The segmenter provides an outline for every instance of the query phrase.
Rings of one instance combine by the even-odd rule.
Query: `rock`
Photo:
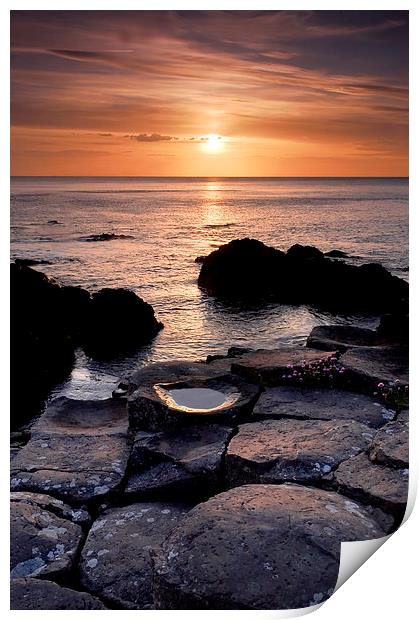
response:
[[[91,517],[88,511],[82,507],[75,509],[67,505],[62,501],[48,495],[25,492],[12,492],[10,495],[10,502],[16,502],[25,503],[34,507],[38,506],[40,509],[47,510],[61,518],[70,520],[74,523],[81,525],[90,525]]]
[[[247,416],[251,411],[260,391],[259,387],[245,382],[240,377],[221,371],[207,364],[181,362],[154,364],[138,371],[128,379],[131,387],[128,403],[130,426],[133,431],[144,430],[170,430],[189,425],[220,423],[230,425]],[[215,392],[220,404],[203,408],[186,407],[176,403],[171,396],[178,390],[198,390],[204,394],[210,389],[212,396]]]
[[[131,235],[122,234],[108,233],[102,233],[98,234],[94,234],[86,236],[80,237],[78,241],[89,242],[101,242],[114,240],[121,239],[134,239],[135,237]]]
[[[283,383],[283,374],[289,372],[289,365],[296,369],[300,368],[303,363],[313,363],[328,359],[334,355],[329,352],[321,352],[303,347],[295,346],[293,347],[284,347],[274,350],[258,350],[240,355],[229,359],[217,361],[210,364],[213,368],[220,367],[226,363],[230,366],[231,372],[237,374],[247,381],[271,386]]]
[[[51,261],[43,259],[30,259],[16,258],[15,260],[15,264],[22,267],[28,267],[35,266],[41,264],[52,264]]]
[[[370,397],[348,391],[324,388],[302,388],[290,386],[281,386],[266,389],[261,395],[254,408],[252,417],[256,420],[290,418],[314,420],[354,420],[375,428],[379,427],[395,417],[395,412],[387,409]]]
[[[334,249],[324,253],[324,256],[334,258],[345,258],[349,256],[346,252],[342,252],[344,251]]]
[[[151,609],[153,604],[150,550],[159,546],[173,528],[184,516],[190,508],[178,504],[164,503],[139,503],[123,508],[110,509],[98,518],[92,526],[81,554],[80,567],[80,576],[82,584],[91,592],[112,603],[125,609]]]
[[[124,477],[131,446],[131,442],[128,432],[128,418],[124,401],[113,399],[97,401],[80,401],[61,397],[51,402],[45,413],[33,427],[31,439],[15,458],[11,470],[11,490],[19,491],[46,492],[63,500],[78,504],[99,501],[119,488]]]
[[[113,355],[117,352],[133,349],[151,340],[163,328],[163,324],[156,320],[152,306],[140,298],[132,291],[125,289],[111,289],[105,288],[93,294],[87,319],[87,326],[84,338],[84,345],[87,352],[97,356],[105,355],[106,356]]]
[[[211,424],[183,428],[179,431],[171,432],[150,433],[141,431],[136,435],[130,459],[130,469],[133,474],[129,479],[126,490],[128,494],[144,494],[154,492],[164,494],[171,492],[187,493],[190,498],[193,494],[204,495],[214,491],[221,481],[221,469],[227,444],[232,434],[233,428]]]
[[[377,506],[383,509],[398,514],[400,522],[405,510],[408,494],[408,485],[409,469],[395,469],[372,463],[365,454],[360,454],[343,463],[331,474],[330,479],[335,487],[342,493],[365,503]]]
[[[196,257],[194,261],[195,263],[199,264],[203,263],[206,257],[205,255],[201,255],[197,257]]]
[[[398,467],[405,468],[409,467],[409,423],[399,419],[398,417],[397,421],[386,424],[376,435],[371,445],[369,452],[370,459],[374,462],[392,467]]]
[[[380,313],[407,309],[408,291],[408,283],[393,275],[381,265],[371,264],[356,266],[327,258],[317,249],[310,246],[293,246],[286,254],[254,239],[245,239],[231,241],[209,254],[203,261],[197,284],[209,294],[225,298],[248,299],[255,301],[267,299],[284,304],[310,304],[335,312],[359,312]]]
[[[376,391],[378,383],[382,382],[386,383],[398,380],[404,385],[408,383],[408,353],[407,348],[394,346],[381,347],[358,347],[349,350],[340,357],[339,361],[346,370],[346,377],[350,386],[356,391],[365,391],[369,393]]]
[[[349,347],[362,346],[376,346],[384,344],[385,340],[377,332],[373,330],[343,325],[321,325],[313,328],[307,340],[307,346],[318,349],[328,351],[346,351]]]
[[[59,585],[53,582],[42,579],[12,579],[11,584],[11,597],[10,610],[90,610],[88,609],[102,610],[106,609],[104,605],[99,600],[87,593],[73,590]]]
[[[61,518],[49,510],[45,509],[36,503],[29,503],[25,501],[12,501],[10,513],[11,519],[11,552],[10,557],[11,577],[16,578],[34,576],[57,576],[67,572],[72,568],[80,545],[82,541],[82,531],[80,526],[66,519]]]
[[[155,553],[154,562],[155,603],[158,609],[209,609],[213,610],[232,609],[272,610],[302,608],[322,602],[332,594],[337,580],[340,558],[340,546],[342,541],[374,539],[383,536],[384,532],[363,507],[335,493],[301,486],[284,484],[276,486],[256,485],[242,486],[218,495],[192,509],[164,542],[162,550]]]
[[[409,338],[409,317],[407,313],[401,313],[397,314],[387,314],[382,316],[377,330],[381,337],[387,339],[385,340],[403,343],[407,343]]]
[[[265,420],[261,422],[240,425],[238,434],[230,441],[226,456],[227,474],[231,487],[249,483],[280,483],[285,481],[306,482],[318,481],[344,461],[366,449],[373,439],[374,433],[370,428],[352,420],[285,420]]]

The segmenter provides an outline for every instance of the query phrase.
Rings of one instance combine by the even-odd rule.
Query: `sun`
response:
[[[208,153],[214,153],[212,154],[218,153],[223,150],[224,144],[222,136],[215,134],[209,134],[201,139],[202,141],[202,149]]]

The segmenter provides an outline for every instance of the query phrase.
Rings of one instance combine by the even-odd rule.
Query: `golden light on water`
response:
[[[223,138],[216,134],[210,134],[205,137],[202,143],[202,148],[205,152],[215,154],[220,152],[223,150],[224,146]]]

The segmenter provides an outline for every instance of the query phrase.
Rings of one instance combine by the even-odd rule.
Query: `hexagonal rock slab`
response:
[[[340,357],[339,362],[347,369],[346,378],[351,381],[352,389],[371,392],[376,390],[378,383],[399,380],[404,384],[408,384],[408,352],[406,347],[398,346],[390,346],[386,347],[360,347],[349,350]]]
[[[179,482],[179,491],[188,491],[189,487],[191,491],[208,492],[216,487],[220,480],[220,471],[227,444],[234,429],[224,426],[211,424],[207,426],[196,426],[186,427],[178,431],[154,433],[140,431],[135,438],[130,460],[130,470],[134,473],[133,479],[129,479],[126,491],[130,493],[167,491],[176,491],[176,482]]]
[[[87,593],[83,592],[79,592],[59,585],[53,582],[42,579],[12,579],[11,584],[11,601],[10,606],[11,610],[103,610],[107,608],[99,600]]]
[[[82,508],[75,509],[67,505],[63,501],[47,495],[25,492],[12,492],[10,495],[10,502],[22,502],[49,511],[62,518],[67,519],[80,525],[89,525],[91,521],[91,517],[88,511]]]
[[[125,403],[119,400],[111,399],[99,401],[79,401],[62,397],[51,402],[45,413],[33,428],[31,440],[20,451],[14,460],[11,469],[11,489],[17,491],[30,491],[50,494],[74,504],[99,500],[119,487],[124,475],[130,451],[131,441],[128,432],[128,418]]]
[[[335,487],[341,492],[351,497],[401,515],[404,513],[408,495],[408,487],[409,469],[395,469],[372,463],[365,454],[361,454],[341,464],[330,477]]]
[[[374,330],[344,325],[321,325],[313,328],[307,340],[307,346],[326,351],[346,351],[349,347],[362,346],[378,346],[386,343],[384,338]]]
[[[56,576],[69,571],[72,567],[79,547],[82,541],[82,530],[79,526],[66,519],[62,519],[52,512],[44,509],[36,503],[28,503],[24,501],[11,501],[11,554],[10,561],[12,578],[35,576]]]
[[[374,539],[383,536],[384,532],[363,507],[335,493],[301,486],[284,484],[276,486],[260,485],[242,486],[218,495],[192,509],[177,528],[168,537],[154,559],[155,604],[160,609],[286,609],[307,607],[325,600],[332,594],[338,576],[341,541]]]
[[[387,409],[367,396],[342,390],[309,388],[302,388],[290,386],[281,386],[266,389],[261,395],[254,408],[253,417],[258,420],[264,419],[293,418],[300,419],[347,420],[351,419],[368,425],[374,428],[378,428],[395,417],[395,412]]]
[[[342,462],[366,449],[373,439],[374,433],[369,427],[351,420],[347,421],[333,420],[329,421],[313,420],[305,421],[284,419],[279,421],[269,420],[240,426],[238,434],[230,441],[226,456],[226,465],[229,482],[233,486],[250,483],[278,483],[286,481],[308,482],[319,480]]]
[[[277,350],[258,350],[240,355],[242,356],[232,358],[231,368],[231,372],[235,373],[242,377],[247,381],[272,386],[279,385],[283,382],[282,376],[287,370],[288,365],[298,368],[303,362],[310,363],[328,359],[334,354],[330,352],[324,352],[304,347],[294,346],[296,347],[283,347]]]
[[[92,526],[81,555],[80,566],[81,583],[91,592],[114,604],[126,609],[150,609],[152,605],[152,582],[150,550],[159,546],[168,534],[188,512],[188,507],[177,504],[163,503],[139,503],[123,508],[111,509],[105,512]]]
[[[131,391],[128,400],[128,404],[130,428],[134,431],[143,430],[172,430],[189,425],[220,423],[230,425],[250,414],[260,392],[259,387],[245,382],[239,377],[216,369],[205,363],[180,363],[170,363],[154,364],[138,371],[128,379]],[[214,390],[225,396],[225,403],[203,410],[189,409],[177,404],[169,397],[173,390],[191,389]],[[133,387],[138,386],[133,392]]]
[[[374,462],[392,467],[399,467],[404,468],[409,467],[409,428],[408,421],[400,417],[395,421],[387,424],[378,432],[373,441],[370,448],[369,453],[370,460]]]

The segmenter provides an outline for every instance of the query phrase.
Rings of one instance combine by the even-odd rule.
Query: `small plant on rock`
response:
[[[394,410],[398,414],[402,410],[407,408],[409,404],[409,389],[407,384],[402,384],[398,379],[393,382],[386,382],[388,383],[380,382],[377,386],[377,391],[373,394],[379,397],[382,402],[390,409]]]
[[[339,364],[336,357],[332,356],[330,358],[309,363],[304,361],[299,365],[295,366],[288,364],[286,372],[282,375],[282,379],[285,384],[303,387],[328,387],[332,388],[344,384],[345,368]]]

